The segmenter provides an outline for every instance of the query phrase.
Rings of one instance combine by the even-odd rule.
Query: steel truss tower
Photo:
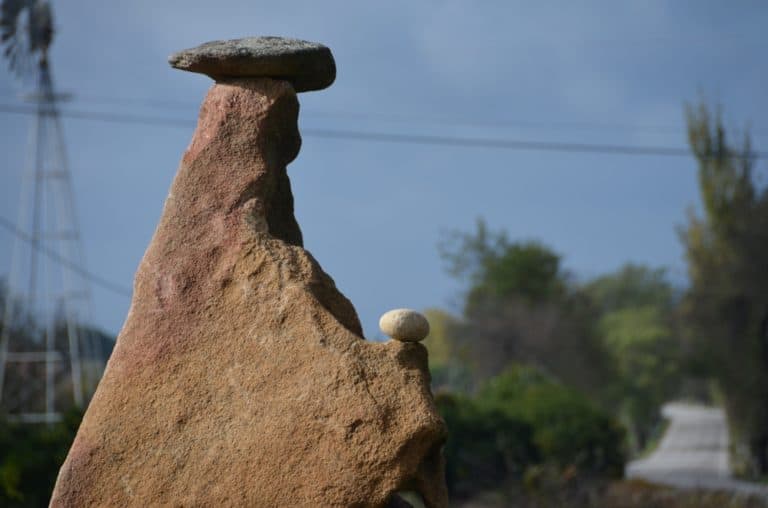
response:
[[[36,104],[36,115],[30,130],[27,167],[23,175],[16,235],[4,304],[0,335],[0,410],[13,420],[24,422],[53,422],[60,419],[63,411],[74,406],[84,408],[94,391],[103,369],[100,339],[89,326],[91,296],[74,202],[71,176],[67,163],[58,103],[67,98],[55,93],[46,51],[38,59],[36,92],[25,98]]]

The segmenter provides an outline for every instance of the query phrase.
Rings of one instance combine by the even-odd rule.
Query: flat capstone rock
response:
[[[321,44],[295,39],[267,36],[221,41],[208,42],[199,46],[172,54],[169,58],[170,65],[178,69],[205,74],[217,81],[238,78],[250,78],[265,77],[290,81],[297,92],[325,89],[335,80],[336,70],[334,59],[329,48]]]

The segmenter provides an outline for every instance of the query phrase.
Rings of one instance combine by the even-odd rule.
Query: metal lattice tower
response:
[[[67,97],[55,94],[48,58],[48,50],[53,33],[50,5],[40,0],[5,0],[0,11],[0,32],[12,70],[21,71],[24,67],[25,51],[35,75],[35,91],[25,99],[36,104],[36,114],[30,130],[26,169],[22,177],[17,230],[3,309],[0,336],[0,410],[13,419],[24,422],[53,422],[61,418],[61,412],[73,406],[84,407],[95,389],[103,368],[102,354],[99,350],[100,339],[89,326],[91,295],[86,273],[81,238],[75,211],[71,174],[68,168],[58,104]],[[26,23],[23,33],[20,25]]]

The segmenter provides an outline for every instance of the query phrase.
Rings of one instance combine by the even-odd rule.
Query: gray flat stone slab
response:
[[[170,65],[178,69],[205,74],[218,81],[236,78],[248,78],[265,77],[290,81],[297,92],[323,89],[331,85],[335,79],[336,69],[334,60],[329,48],[321,44],[295,39],[267,36],[220,41],[213,41],[172,54],[169,58]]]

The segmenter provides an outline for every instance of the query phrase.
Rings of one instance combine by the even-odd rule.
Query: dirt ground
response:
[[[534,495],[517,495],[510,497],[498,492],[488,492],[474,499],[461,502],[454,502],[450,505],[459,508],[617,508],[768,508],[768,499],[736,493],[704,490],[685,490],[655,485],[639,480],[624,480],[615,482],[601,488],[590,489],[570,496],[569,492],[551,493],[541,493]]]

